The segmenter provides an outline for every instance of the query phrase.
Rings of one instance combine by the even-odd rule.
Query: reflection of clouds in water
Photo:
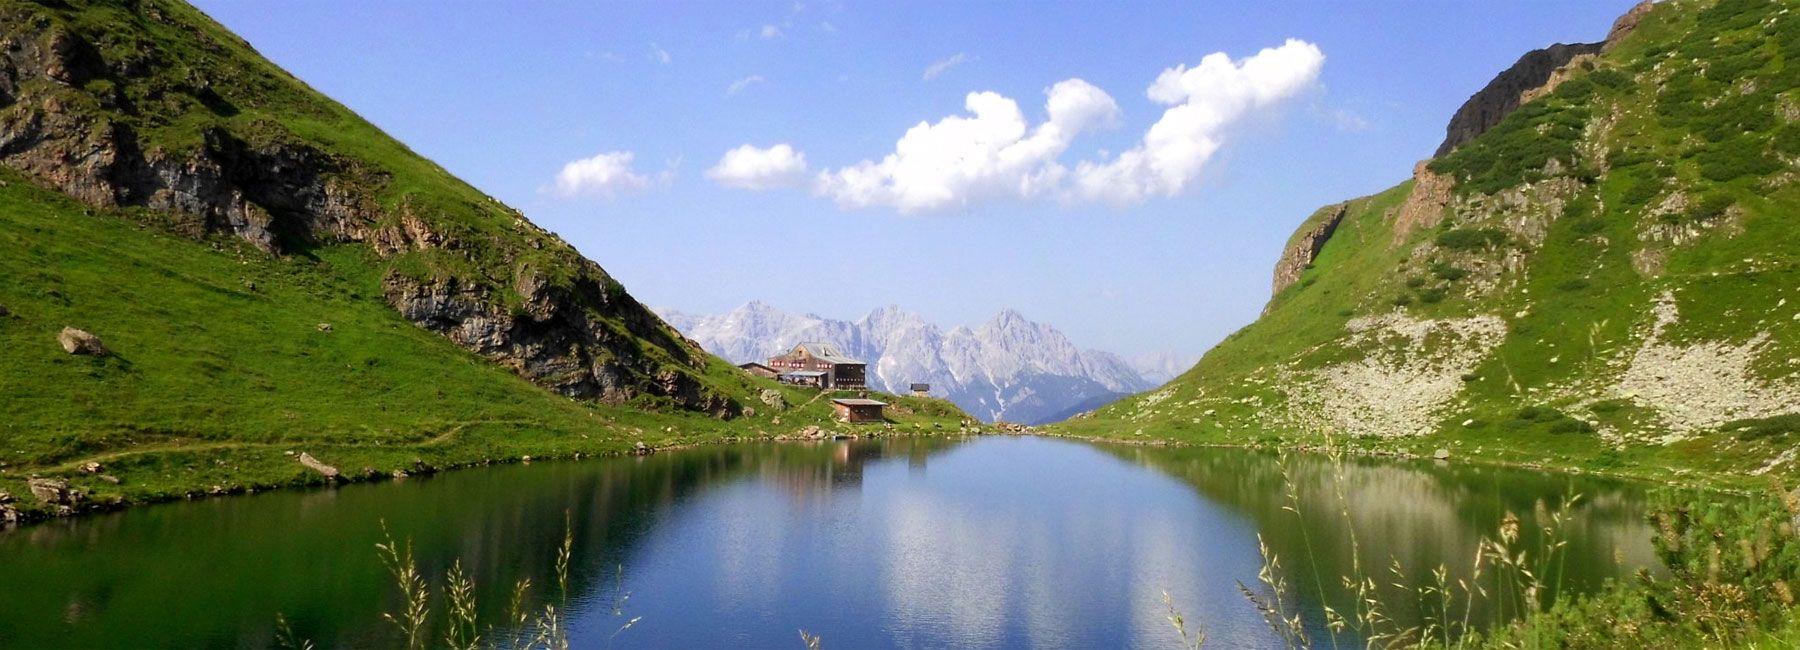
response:
[[[958,647],[990,647],[999,643],[1008,605],[1011,554],[1006,547],[1018,522],[1002,516],[977,517],[940,502],[927,493],[904,491],[889,503],[887,582],[895,620],[895,641],[906,646],[914,638],[952,638]]]
[[[783,562],[783,549],[788,548],[786,506],[781,500],[765,498],[751,489],[738,489],[733,497],[720,499],[712,508],[711,518],[715,527],[712,539],[717,566],[716,583],[722,604],[730,608],[759,607],[775,600],[778,595]]]

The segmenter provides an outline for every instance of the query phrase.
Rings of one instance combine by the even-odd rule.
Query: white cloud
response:
[[[1334,108],[1315,105],[1313,111],[1318,115],[1329,121],[1337,130],[1349,132],[1361,132],[1370,130],[1373,126],[1373,122],[1359,112],[1346,108]]]
[[[828,21],[821,21],[818,25],[818,29],[823,32],[830,33],[834,33],[838,31],[838,28]]]
[[[746,144],[726,152],[714,167],[705,172],[706,177],[723,187],[760,191],[798,185],[805,180],[807,166],[804,155],[787,144],[779,144],[763,149]]]
[[[567,198],[586,197],[611,198],[621,194],[646,190],[659,185],[666,185],[672,178],[672,171],[666,171],[654,176],[640,173],[632,169],[635,153],[622,151],[614,151],[567,163],[557,175],[552,190],[555,194]]]
[[[867,160],[841,169],[819,173],[814,189],[846,207],[890,206],[903,213],[941,210],[999,198],[1033,198],[1054,193],[1062,186],[1067,170],[1055,161],[1079,133],[1114,124],[1120,112],[1116,103],[1106,92],[1080,79],[1068,79],[1045,90],[1048,120],[1031,129],[1015,101],[993,92],[974,92],[966,96],[965,106],[970,115],[945,117],[934,124],[922,122],[908,130],[897,142],[894,151],[878,162]]]
[[[1075,193],[1079,198],[1123,204],[1141,201],[1152,195],[1173,196],[1180,193],[1197,175],[1222,143],[1229,127],[1256,109],[1270,107],[1315,85],[1325,57],[1316,45],[1291,38],[1281,47],[1265,49],[1250,57],[1234,62],[1224,53],[1210,54],[1192,69],[1182,65],[1164,70],[1146,92],[1150,100],[1171,106],[1146,133],[1138,145],[1105,163],[1081,162],[1074,171]]]
[[[933,80],[948,70],[962,64],[975,60],[965,53],[958,53],[949,57],[937,61],[929,65],[923,72],[922,80],[927,81]]]
[[[664,65],[671,63],[672,58],[669,52],[652,42],[650,53],[646,55],[648,59],[655,61]]]
[[[752,85],[762,83],[766,81],[763,76],[753,74],[730,83],[726,91],[726,96],[732,96],[737,94]]]
[[[783,34],[781,28],[773,24],[764,24],[758,32],[759,37],[765,40],[770,40],[780,38]]]

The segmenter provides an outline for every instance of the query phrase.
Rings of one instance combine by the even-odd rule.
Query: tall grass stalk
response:
[[[1483,537],[1477,544],[1468,578],[1450,579],[1449,567],[1439,564],[1422,585],[1410,577],[1396,558],[1391,558],[1385,577],[1379,579],[1371,572],[1351,516],[1343,450],[1328,439],[1327,453],[1334,496],[1346,535],[1350,560],[1350,572],[1340,577],[1342,590],[1353,602],[1348,612],[1340,612],[1332,602],[1302,516],[1301,502],[1289,455],[1279,457],[1280,474],[1287,485],[1283,510],[1294,513],[1324,619],[1329,647],[1338,648],[1340,635],[1351,632],[1367,648],[1426,647],[1461,648],[1479,637],[1478,622],[1473,619],[1478,602],[1487,602],[1494,610],[1492,624],[1499,625],[1551,610],[1565,578],[1568,511],[1581,501],[1579,493],[1565,498],[1553,510],[1540,501],[1534,507],[1541,550],[1536,552],[1521,537],[1521,519],[1507,511],[1494,537]],[[1240,592],[1261,612],[1266,623],[1289,648],[1313,648],[1317,641],[1308,635],[1300,607],[1294,601],[1280,560],[1259,533],[1258,540],[1263,563],[1258,575],[1267,595],[1260,595],[1240,583]],[[1423,620],[1406,626],[1391,615],[1390,592],[1383,589],[1382,580],[1416,600]],[[1524,647],[1547,647],[1549,639],[1530,637]]]
[[[1189,650],[1199,650],[1205,643],[1206,635],[1202,628],[1196,627],[1190,632],[1184,617],[1176,606],[1171,595],[1166,591],[1162,591],[1162,600],[1168,613],[1167,619],[1181,638],[1184,649]]]
[[[412,543],[395,541],[384,520],[382,527],[383,540],[375,545],[401,596],[401,611],[382,613],[382,618],[395,626],[408,650],[419,650],[437,644],[456,650],[504,649],[517,650],[567,650],[571,647],[566,610],[561,604],[569,601],[570,573],[573,554],[573,520],[566,514],[564,535],[555,559],[557,599],[534,612],[527,608],[533,583],[526,577],[513,584],[505,616],[500,620],[483,623],[477,606],[476,583],[457,558],[447,571],[441,588],[435,590],[418,568]],[[313,644],[296,636],[284,616],[278,615],[274,645],[295,650],[312,650]],[[623,570],[620,566],[611,614],[623,618],[630,593],[623,590]],[[433,629],[433,592],[441,592],[446,610],[441,629]],[[630,618],[608,637],[608,644],[640,621],[642,616]]]

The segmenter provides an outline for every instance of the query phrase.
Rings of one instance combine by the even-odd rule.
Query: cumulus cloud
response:
[[[751,86],[765,81],[764,77],[754,74],[735,81],[729,85],[726,91],[726,96],[733,96]]]
[[[1325,57],[1316,45],[1291,38],[1279,47],[1265,49],[1250,57],[1235,62],[1223,52],[1209,55],[1193,68],[1181,65],[1163,71],[1145,93],[1152,101],[1170,106],[1136,146],[1107,162],[1081,162],[1074,172],[1074,192],[1079,198],[1120,204],[1137,202],[1154,195],[1175,196],[1194,180],[1223,141],[1228,128],[1256,109],[1272,106],[1315,85]]]
[[[673,173],[666,171],[654,176],[638,172],[633,169],[634,152],[614,151],[567,163],[557,175],[551,190],[556,194],[565,198],[589,197],[598,198],[611,198],[621,194],[645,190],[668,183]]]
[[[804,154],[784,143],[767,148],[760,148],[746,144],[726,152],[715,166],[705,172],[707,178],[724,187],[760,191],[798,185],[805,180],[807,166]]]
[[[1068,170],[1055,161],[1079,134],[1116,123],[1120,110],[1111,95],[1080,79],[1068,79],[1045,89],[1047,120],[1031,129],[1016,101],[993,92],[971,92],[964,101],[968,115],[947,116],[935,123],[921,122],[907,131],[897,142],[894,151],[878,162],[869,160],[837,170],[819,173],[814,190],[846,207],[889,206],[903,213],[942,210],[998,198],[1033,198],[1054,193],[1061,187]]]
[[[937,61],[929,65],[922,74],[922,80],[931,81],[956,66],[972,61],[974,59],[965,53],[959,53]]]

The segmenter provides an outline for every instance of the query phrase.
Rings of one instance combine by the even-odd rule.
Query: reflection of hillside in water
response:
[[[393,630],[377,614],[397,609],[393,587],[375,552],[384,523],[397,540],[412,542],[422,573],[439,578],[457,558],[477,584],[477,601],[485,620],[500,620],[514,583],[528,578],[541,605],[556,585],[554,564],[568,521],[575,542],[570,583],[574,609],[609,607],[616,568],[671,510],[706,491],[752,477],[782,482],[799,498],[819,498],[860,485],[863,465],[881,458],[907,457],[913,464],[959,443],[944,439],[893,439],[869,442],[704,447],[643,457],[488,468],[396,482],[171,504],[27,527],[0,537],[0,612],[10,612],[0,624],[0,641],[29,647],[109,645],[105,640],[130,639],[146,647],[270,646],[277,612],[322,647],[387,645]],[[170,598],[170,585],[180,585],[181,598]]]
[[[1521,521],[1521,547],[1540,558],[1547,547],[1541,528],[1550,523],[1549,512],[1570,495],[1581,495],[1561,526],[1566,544],[1561,569],[1564,586],[1580,591],[1595,589],[1608,579],[1628,577],[1639,568],[1656,566],[1643,492],[1628,485],[1586,477],[1453,464],[1350,458],[1337,465],[1324,455],[1294,454],[1283,462],[1273,453],[1220,449],[1114,448],[1111,453],[1181,479],[1207,498],[1249,517],[1285,568],[1289,583],[1312,609],[1318,607],[1321,581],[1331,606],[1347,612],[1354,602],[1339,577],[1353,575],[1359,547],[1363,571],[1382,585],[1387,613],[1408,625],[1424,616],[1417,594],[1393,587],[1395,565],[1415,587],[1430,583],[1432,571],[1442,565],[1449,571],[1449,584],[1471,577],[1479,541],[1494,538],[1505,513],[1515,513]],[[1477,600],[1474,621],[1488,620],[1497,614]],[[1484,571],[1491,592],[1494,570]]]
[[[834,441],[791,443],[770,448],[779,448],[780,452],[750,460],[753,475],[759,480],[782,487],[796,500],[829,498],[834,491],[860,489],[865,465],[883,459],[905,457],[909,466],[916,471],[923,471],[930,455],[946,451],[964,440],[949,438],[889,438],[869,441]]]

